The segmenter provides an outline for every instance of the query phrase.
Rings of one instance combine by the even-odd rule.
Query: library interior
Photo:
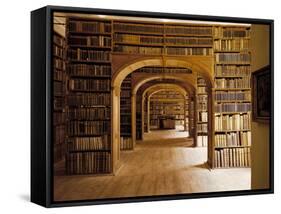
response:
[[[61,201],[180,194],[257,189],[269,188],[269,124],[254,121],[252,117],[252,94],[251,73],[269,64],[269,26],[256,24],[200,21],[90,14],[54,12],[53,17],[52,46],[52,126],[54,190],[54,201]]]

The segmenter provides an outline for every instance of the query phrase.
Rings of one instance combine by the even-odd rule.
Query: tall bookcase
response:
[[[133,144],[131,132],[132,131],[131,126],[132,113],[131,104],[131,75],[128,75],[123,81],[121,85],[120,104],[120,126],[121,130],[120,137],[121,135],[120,144],[120,149],[123,150],[129,150],[133,149]]]
[[[198,76],[197,81],[197,100],[196,98],[197,103],[196,107],[197,125],[197,140],[196,142],[198,147],[207,147],[208,143],[208,131],[209,133],[208,124],[208,94],[206,82],[204,78],[200,76]]]
[[[66,128],[65,105],[66,83],[66,61],[65,63],[66,57],[66,49],[65,38],[54,30],[53,39],[53,97],[53,131],[54,153],[54,163],[58,162],[64,158],[66,148],[65,141]]]
[[[142,140],[143,127],[142,126],[142,114],[144,113],[142,107],[142,96],[139,94],[137,94],[136,97],[136,140]]]
[[[213,129],[214,139],[212,165],[213,168],[241,167],[249,167],[251,156],[250,150],[251,142],[251,94],[250,81],[251,71],[250,67],[251,63],[251,54],[249,50],[250,36],[250,27],[232,27],[222,26],[220,27],[214,27],[214,41],[215,83],[215,87],[213,91],[214,107],[214,125]]]
[[[67,100],[67,118],[68,132],[66,160],[66,168],[68,174],[100,174],[112,172],[112,155],[111,132],[111,70],[112,30],[112,26],[111,21],[93,20],[74,18],[69,18],[66,25],[67,45],[67,71],[69,76]]]

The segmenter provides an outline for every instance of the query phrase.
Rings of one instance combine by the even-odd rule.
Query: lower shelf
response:
[[[76,153],[68,153],[66,156],[66,170],[67,174],[71,175],[72,174],[95,174],[110,173],[112,172],[111,159],[111,153],[107,152],[78,152]]]

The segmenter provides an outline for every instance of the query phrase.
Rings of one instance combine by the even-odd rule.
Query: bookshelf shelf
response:
[[[66,25],[67,45],[67,59],[68,83],[66,100],[67,116],[67,139],[70,143],[67,143],[66,162],[66,170],[68,174],[93,174],[100,175],[112,172],[111,127],[110,129],[111,117],[111,90],[110,86],[111,78],[111,59],[110,57],[112,37],[112,30],[111,22],[101,20],[87,19],[74,17],[67,19]]]

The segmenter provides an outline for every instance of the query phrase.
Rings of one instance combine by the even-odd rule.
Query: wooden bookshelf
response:
[[[249,50],[250,36],[250,27],[213,27],[214,39],[214,54],[215,70],[214,82],[215,86],[213,92],[213,108],[214,112],[213,117],[213,131],[214,141],[212,145],[212,155],[211,164],[212,168],[248,167],[250,167],[251,153],[251,88],[250,84],[251,70],[251,54]]]
[[[67,105],[67,142],[66,165],[66,170],[68,174],[103,174],[112,172],[112,154],[111,131],[111,68],[112,26],[110,21],[86,20],[75,18],[69,18],[66,25],[67,45],[67,71],[69,78],[68,82]]]
[[[197,137],[196,143],[198,147],[207,147],[208,145],[208,135],[209,131],[208,120],[208,94],[206,82],[204,78],[199,75],[198,74],[197,81],[197,100],[196,98],[197,103],[196,107],[197,119],[197,127],[196,131],[197,131],[196,137]]]
[[[55,164],[56,163],[64,159],[66,148],[65,140],[66,132],[66,124],[65,105],[66,83],[66,61],[65,63],[66,57],[66,45],[64,37],[58,33],[54,31],[53,38],[53,75],[52,73],[53,79],[53,136],[54,154],[53,159]]]
[[[120,137],[121,135],[120,149],[123,150],[132,150],[133,148],[133,142],[131,133],[132,129],[132,126],[131,121],[132,117],[131,112],[132,112],[131,105],[131,75],[128,75],[123,81],[121,85],[120,104],[120,126],[121,130]]]

